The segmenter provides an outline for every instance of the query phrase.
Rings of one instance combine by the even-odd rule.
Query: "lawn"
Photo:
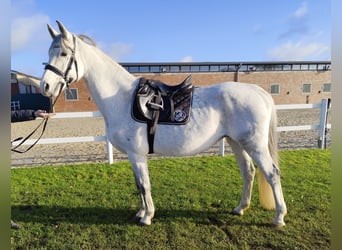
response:
[[[22,168],[12,169],[11,177],[12,185],[12,218],[22,226],[19,230],[12,230],[11,242],[13,249],[233,249],[330,249],[331,197],[331,169],[330,164],[331,150],[313,150],[280,151],[280,159],[283,191],[288,208],[288,214],[285,218],[286,226],[279,229],[273,228],[270,224],[274,216],[274,211],[266,211],[260,207],[258,198],[257,179],[254,184],[251,208],[241,217],[230,214],[231,210],[239,204],[242,188],[242,181],[234,156],[208,156],[185,158],[168,158],[149,161],[150,176],[152,185],[152,193],[156,209],[156,214],[151,226],[145,227],[138,226],[133,218],[138,209],[139,199],[129,161],[111,165],[107,164],[90,164],[49,167]]]

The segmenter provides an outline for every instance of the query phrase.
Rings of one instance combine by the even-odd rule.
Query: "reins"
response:
[[[28,151],[36,145],[42,136],[45,130],[47,124],[48,118],[44,118],[34,130],[27,136],[23,139],[23,137],[21,137],[17,138],[10,142],[12,142],[12,143],[19,140],[22,140],[19,144],[11,148],[12,153],[13,152],[20,153],[24,153]],[[24,144],[39,128],[43,123],[43,127],[41,132],[39,136],[34,143],[29,146],[29,147],[24,150],[19,150],[18,148]]]
[[[24,138],[22,137],[17,138],[11,141],[11,143],[21,140],[21,142],[13,147],[11,149],[12,152],[21,153],[25,153],[31,149],[36,145],[43,135],[45,131],[47,124],[49,118],[44,118],[33,131]],[[34,142],[34,143],[24,150],[20,150],[19,148],[34,134],[36,133],[36,131],[43,125],[41,132],[39,136]],[[54,106],[60,94],[59,94],[51,105],[50,112],[52,112]],[[61,90],[62,90],[63,86],[62,84]],[[59,92],[61,93],[61,91]]]

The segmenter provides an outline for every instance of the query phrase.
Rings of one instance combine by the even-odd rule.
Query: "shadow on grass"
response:
[[[54,224],[64,223],[79,224],[101,224],[124,225],[133,225],[138,223],[135,217],[137,210],[130,208],[124,209],[92,207],[80,207],[74,208],[58,206],[51,207],[47,206],[35,206],[28,205],[24,206],[12,206],[12,218],[18,222],[31,223]],[[164,209],[158,209],[153,220],[153,223],[169,223],[176,220],[188,220],[196,224],[213,225],[219,227],[229,224],[234,225],[270,227],[272,224],[245,220],[243,217],[231,214],[229,211],[207,211]]]

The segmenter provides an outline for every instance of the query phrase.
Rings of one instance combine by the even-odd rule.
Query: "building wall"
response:
[[[137,73],[133,75],[164,81],[170,85],[174,85],[181,82],[190,74],[192,75],[192,81],[195,86],[203,86],[230,81],[237,81],[257,84],[269,92],[271,84],[280,84],[280,94],[271,94],[276,104],[292,104],[319,103],[324,98],[331,98],[331,92],[323,92],[323,84],[327,83],[331,83],[331,70],[309,70],[307,71],[263,71],[259,72],[255,71],[247,72],[220,72],[164,73]],[[97,108],[90,95],[87,89],[85,82],[83,80],[72,84],[69,88],[76,88],[78,92],[78,100],[70,101],[65,100],[65,95],[61,96],[55,106],[55,112],[97,111]],[[311,83],[311,93],[303,93],[302,87],[304,83]]]
[[[211,85],[217,83],[232,81],[236,79],[240,82],[253,83],[259,85],[269,93],[271,84],[279,84],[280,88],[280,94],[271,94],[276,104],[293,104],[316,103],[320,102],[324,98],[331,98],[331,92],[322,93],[323,83],[331,83],[331,71],[293,71],[289,72],[279,71],[273,71],[271,72],[253,72],[247,73],[243,72],[239,72],[237,77],[235,72],[205,73],[198,73],[192,74],[192,82],[197,86]],[[171,84],[175,84],[179,83],[186,78],[189,74],[185,73],[180,73],[174,74],[170,73],[164,74],[144,74],[143,77],[160,80]],[[302,93],[302,87],[303,83],[311,83],[311,93]]]
[[[65,91],[69,90],[65,90],[58,99],[55,105],[54,106],[54,111],[57,112],[71,112],[92,111],[96,111],[98,110],[96,105],[91,96],[87,88],[85,81],[83,79],[79,81],[70,85],[71,90],[72,89],[77,89],[77,100],[66,100],[66,95]]]

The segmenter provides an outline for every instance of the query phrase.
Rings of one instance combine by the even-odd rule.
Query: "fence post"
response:
[[[107,127],[105,128],[106,134],[106,146],[107,152],[108,162],[109,164],[113,164],[113,148],[111,143],[108,139]]]
[[[225,152],[225,141],[224,143],[225,139],[226,138],[222,138],[219,142],[219,150],[218,155],[220,156],[224,156]]]
[[[328,112],[330,104],[330,99],[322,99],[321,106],[320,117],[320,121],[318,133],[318,148],[322,149],[326,148],[326,143],[327,125],[327,120]]]

